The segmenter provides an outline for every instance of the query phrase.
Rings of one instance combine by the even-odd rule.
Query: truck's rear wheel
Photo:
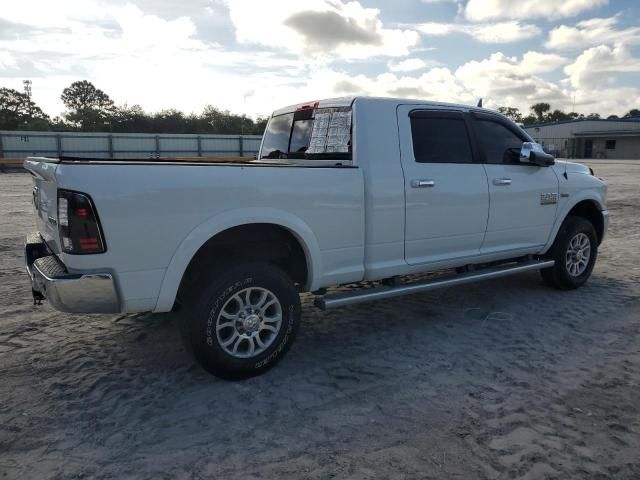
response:
[[[589,221],[581,217],[570,216],[566,218],[557,235],[553,245],[546,256],[556,261],[553,267],[541,270],[542,279],[549,285],[562,290],[574,289],[583,285],[591,275],[597,256],[597,235],[594,227]]]
[[[290,278],[276,266],[265,263],[249,263],[242,265],[218,269],[210,278],[186,313],[186,339],[198,362],[210,373],[225,379],[241,379],[261,374],[277,363],[287,352],[296,335],[300,320],[300,302],[298,294]]]

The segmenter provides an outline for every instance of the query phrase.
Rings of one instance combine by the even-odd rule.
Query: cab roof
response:
[[[315,108],[348,107],[356,101],[361,102],[370,102],[391,103],[397,105],[403,104],[420,105],[439,107],[457,108],[472,111],[482,111],[501,115],[499,112],[474,106],[459,104],[426,100],[401,98],[374,97],[372,96],[347,96],[318,100],[314,100],[287,106],[274,111],[273,116],[289,113],[300,109]]]

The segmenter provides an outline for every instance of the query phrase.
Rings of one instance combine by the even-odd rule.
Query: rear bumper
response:
[[[31,281],[34,297],[39,293],[47,299],[53,307],[60,311],[72,313],[115,313],[120,312],[120,304],[114,280],[110,273],[98,273],[72,274],[67,271],[66,267],[55,255],[51,254],[38,233],[28,235],[25,244],[25,257],[26,269]]]

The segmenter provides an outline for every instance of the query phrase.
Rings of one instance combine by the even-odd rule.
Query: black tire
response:
[[[297,333],[300,322],[300,301],[298,293],[288,275],[276,266],[266,263],[247,263],[234,266],[217,269],[204,283],[202,288],[185,310],[185,329],[187,334],[185,339],[199,364],[206,370],[217,377],[230,380],[244,379],[264,373],[282,359],[289,349]],[[240,350],[245,349],[246,358],[240,358],[225,350],[216,329],[222,309],[235,303],[242,308],[236,300],[231,300],[237,293],[242,293],[241,297],[246,299],[246,292],[248,288],[265,289],[250,291],[260,294],[266,289],[278,300],[282,319],[278,330],[265,350],[256,355],[251,355],[248,351],[251,342],[257,350],[257,341],[245,339]],[[237,319],[234,324],[240,327],[224,327],[230,330],[229,337],[247,335],[247,331],[242,331],[241,320]],[[264,318],[259,315],[259,325],[263,324]],[[253,332],[260,337],[261,332]]]
[[[555,260],[555,266],[541,270],[541,274],[543,279],[546,284],[555,288],[563,290],[569,290],[578,288],[584,284],[591,275],[597,256],[597,251],[598,247],[597,236],[594,226],[589,221],[581,217],[568,216],[565,220],[559,230],[553,245],[546,255],[547,258]],[[571,240],[581,233],[588,237],[590,245],[590,255],[585,270],[576,275],[570,273],[567,264],[567,256]]]

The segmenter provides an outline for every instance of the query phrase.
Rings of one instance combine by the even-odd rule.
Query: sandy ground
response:
[[[267,375],[239,383],[227,383],[209,376],[193,363],[180,342],[175,315],[99,316],[59,314],[48,306],[33,307],[22,264],[22,236],[33,227],[30,203],[30,177],[23,173],[0,174],[0,478],[210,478],[233,479],[276,478],[563,478],[640,479],[640,162],[600,161],[591,164],[610,184],[611,227],[590,283],[579,291],[561,292],[545,288],[536,273],[321,313],[305,297],[301,333],[287,358]]]

